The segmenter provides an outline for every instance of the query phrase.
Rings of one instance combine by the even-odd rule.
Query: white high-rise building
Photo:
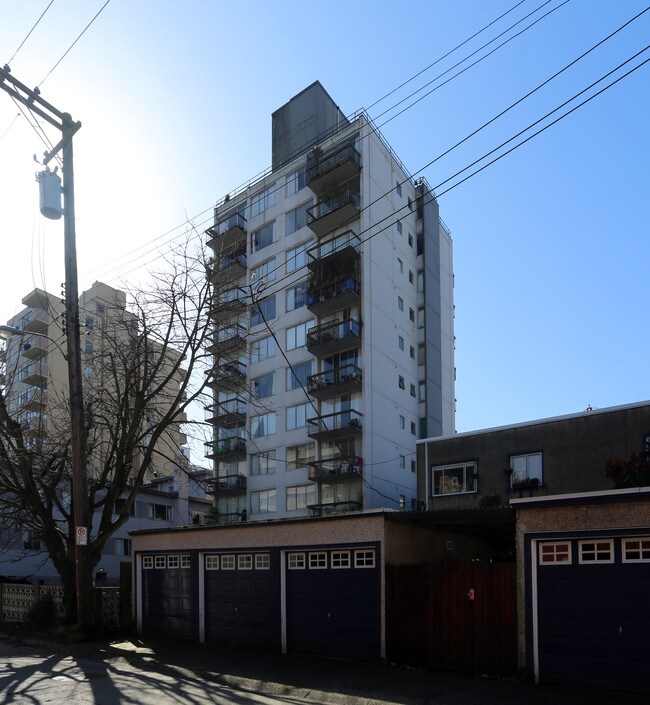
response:
[[[211,276],[221,299],[212,312],[214,367],[210,377],[215,399],[206,416],[214,425],[214,440],[206,445],[216,470],[216,521],[225,522],[353,511],[381,507],[410,509],[416,501],[416,439],[454,432],[454,356],[452,244],[449,232],[440,219],[437,201],[424,180],[414,181],[363,111],[347,120],[318,81],[272,114],[272,167],[265,175],[217,203],[214,225],[206,233],[215,255]]]

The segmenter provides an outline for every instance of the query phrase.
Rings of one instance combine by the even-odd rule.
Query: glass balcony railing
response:
[[[314,270],[329,265],[330,261],[335,261],[345,253],[358,253],[360,246],[360,240],[358,235],[352,230],[348,230],[343,233],[333,238],[321,241],[317,245],[307,250],[308,264],[309,269]]]
[[[325,316],[337,310],[350,307],[357,303],[360,297],[360,281],[357,277],[349,275],[342,275],[333,279],[324,280],[314,275],[308,282],[307,291],[307,308],[317,316]]]
[[[319,237],[342,226],[346,223],[358,217],[361,205],[360,195],[358,191],[348,186],[334,193],[307,210],[308,222],[307,224]]]
[[[352,392],[361,390],[362,384],[362,370],[356,365],[351,363],[312,375],[307,378],[307,392],[316,398],[321,399],[329,398]]]
[[[312,327],[307,332],[307,348],[309,352],[320,357],[327,356],[346,349],[357,347],[361,341],[361,323],[353,318],[342,321],[335,320]]]
[[[361,166],[361,158],[359,153],[351,143],[325,153],[313,152],[308,156],[308,184],[313,191],[320,195],[324,189],[330,188],[334,185],[344,183],[359,173]]]
[[[307,419],[307,435],[316,440],[325,440],[356,435],[362,433],[362,414],[355,410],[349,409],[313,418]]]
[[[235,212],[218,221],[216,225],[209,228],[206,232],[208,239],[206,243],[216,251],[220,251],[231,248],[239,241],[246,237],[247,231],[247,222],[245,217],[239,212]]]

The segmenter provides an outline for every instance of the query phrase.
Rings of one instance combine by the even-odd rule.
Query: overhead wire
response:
[[[37,20],[27,34],[11,57],[7,63],[7,65],[10,65],[14,59],[34,30],[38,25],[44,16],[51,6],[55,0],[50,0],[50,1]]]

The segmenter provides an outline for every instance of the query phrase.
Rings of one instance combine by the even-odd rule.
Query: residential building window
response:
[[[399,507],[400,509],[404,509],[406,504],[406,500],[405,495],[401,494],[400,493],[399,500]]]
[[[288,235],[307,225],[307,210],[313,206],[313,200],[310,200],[302,204],[296,208],[286,213],[286,234]]]
[[[270,570],[270,554],[266,553],[261,553],[259,554],[255,554],[255,570]]]
[[[465,462],[456,464],[439,466],[432,466],[432,479],[433,495],[455,494],[470,492],[475,492],[477,488],[477,466],[475,462]]]
[[[397,306],[399,311],[403,311],[404,309],[404,302],[402,298],[398,296],[397,301]]]
[[[406,468],[405,467],[406,459],[404,455],[400,455],[399,458],[399,467],[402,469]]]
[[[155,558],[155,568],[158,569],[162,568],[163,570],[166,566],[166,556],[162,555],[156,555]]]
[[[153,569],[154,565],[153,560],[153,556],[144,556],[143,559],[143,569]]]
[[[424,365],[426,356],[425,353],[425,345],[423,344],[419,344],[418,347],[418,365]]]
[[[590,541],[579,541],[579,564],[598,563],[614,563],[614,551],[613,540],[609,539],[608,540]]]
[[[307,251],[312,244],[312,240],[309,240],[287,250],[286,255],[286,269],[287,273],[292,272],[307,264]]]
[[[334,569],[342,569],[351,567],[351,557],[349,551],[333,551],[331,554],[331,567]]]
[[[286,470],[294,470],[303,468],[315,460],[315,443],[313,442],[287,447],[286,454]]]
[[[299,169],[293,172],[287,176],[286,189],[286,197],[290,196],[306,187],[307,185],[307,170],[305,165]]]
[[[291,311],[306,306],[307,300],[307,296],[306,291],[308,282],[304,281],[286,291],[286,312]]]
[[[251,251],[254,253],[272,244],[275,240],[275,221],[266,224],[256,231],[252,233],[251,240]]]
[[[416,435],[416,423],[412,421],[410,423],[410,431],[411,435]]]
[[[375,553],[374,549],[365,549],[363,550],[354,550],[354,568],[375,568]]]
[[[267,283],[274,281],[276,278],[276,270],[277,270],[275,258],[271,258],[263,263],[254,268],[253,268],[250,280],[254,290],[258,288],[258,287],[263,281]]]
[[[235,555],[221,555],[221,570],[235,570]]]
[[[306,567],[305,554],[303,553],[289,553],[287,557],[287,565],[288,569],[292,570],[297,569],[303,569]]]
[[[237,556],[237,564],[238,570],[253,570],[253,558],[252,554],[242,554]]]
[[[274,449],[258,453],[251,456],[251,475],[254,476],[275,474],[276,470],[276,450]]]
[[[410,346],[410,357],[411,359],[415,359],[415,348],[414,346]]]
[[[537,484],[541,485],[543,480],[542,452],[536,452],[534,453],[510,456],[510,468],[512,469],[511,480],[512,487],[536,480]]]
[[[250,325],[252,326],[261,324],[265,321],[267,322],[276,317],[276,302],[275,295],[271,295],[252,306],[250,316]]]
[[[421,402],[426,401],[426,382],[422,381],[423,382],[419,382],[419,401]]]
[[[253,217],[263,212],[268,208],[275,204],[276,200],[276,189],[275,184],[261,191],[253,196],[251,202],[251,216]]]
[[[398,234],[402,235],[403,229],[402,224],[400,220],[397,220],[396,223],[396,227]]]
[[[252,394],[256,399],[260,399],[272,396],[276,393],[275,382],[275,372],[271,372],[253,379],[252,382]]]
[[[405,418],[403,415],[399,415],[399,425],[400,429],[404,430],[405,428]]]
[[[148,503],[148,518],[156,520],[171,521],[172,519],[172,507],[168,505],[162,504]]]
[[[255,363],[275,356],[277,347],[275,340],[272,336],[268,336],[254,341],[251,345],[251,363]]]
[[[408,243],[411,248],[413,248],[414,242],[414,240],[412,234],[409,234],[408,237]]]
[[[307,382],[307,377],[312,374],[313,363],[312,359],[304,362],[293,365],[293,368],[287,368],[287,390],[292,390],[301,388],[301,385],[306,388]]]
[[[85,326],[87,331],[93,331],[94,329],[94,320],[92,316],[86,316],[85,319]]]
[[[414,397],[415,399],[416,395],[416,389],[415,384],[411,383],[410,386],[410,396]]]
[[[398,348],[403,351],[405,346],[405,342],[403,337],[402,336],[398,336]]]
[[[416,460],[412,459],[410,462],[410,468],[412,473],[415,473],[416,471]]]
[[[646,562],[650,561],[650,537],[637,537],[622,540],[623,562]]]
[[[121,514],[125,504],[126,500],[120,497],[115,500],[113,510],[113,514],[117,515]],[[130,516],[135,516],[135,501],[131,505],[129,513]]]
[[[114,545],[114,551],[115,555],[120,556],[130,556],[131,552],[131,539],[116,538]]]
[[[421,329],[425,327],[425,312],[424,307],[420,307],[418,308],[417,317],[417,324],[419,329]]]
[[[415,322],[415,312],[413,308],[409,308],[409,319],[411,322]]]
[[[263,490],[255,492],[251,492],[251,514],[270,513],[276,512],[276,490],[274,487],[273,489]]]
[[[205,570],[219,570],[219,555],[209,555],[205,557]]]
[[[286,410],[286,430],[294,430],[294,429],[306,427],[308,411],[311,407],[310,403],[305,403],[289,407]]]
[[[94,351],[94,347],[93,342],[92,340],[86,340],[85,343],[85,352],[87,353],[91,353]]]
[[[23,539],[22,543],[24,551],[41,551],[41,540],[39,532],[32,530],[28,530],[23,533]]]
[[[419,426],[419,438],[422,439],[427,437],[427,417],[422,417],[424,418],[420,418],[418,422]]]
[[[276,417],[274,412],[267,412],[267,413],[254,416],[251,417],[251,437],[256,438],[271,435],[276,432]]]
[[[417,292],[423,292],[424,290],[424,272],[422,271],[418,271],[417,274],[417,283],[416,288]]]
[[[402,188],[400,182],[396,182],[396,192],[398,197],[401,197],[402,195]]]
[[[286,334],[287,345],[286,346],[287,351],[306,346],[307,332],[308,328],[313,325],[312,321],[307,321],[287,329]]]
[[[397,265],[399,273],[403,273],[404,265],[403,266],[403,262],[398,256],[397,261]]]
[[[327,552],[313,552],[308,554],[309,560],[309,569],[327,569]]]
[[[566,541],[561,542],[545,542],[540,544],[539,549],[539,564],[545,565],[562,564],[571,564],[572,560],[571,543]]]
[[[316,486],[311,482],[310,484],[291,487],[286,488],[286,507],[287,511],[292,511],[305,509],[310,505],[316,503]]]
[[[405,389],[405,381],[404,377],[400,375],[399,377],[398,375],[398,385],[400,389]]]
[[[411,270],[410,269],[408,273],[409,283],[413,285],[415,280],[413,271]]]

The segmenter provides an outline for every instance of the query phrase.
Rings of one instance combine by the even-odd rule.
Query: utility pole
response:
[[[69,113],[63,113],[41,98],[39,89],[31,90],[11,76],[9,66],[4,66],[0,71],[0,88],[61,132],[61,139],[52,150],[44,154],[44,166],[61,151],[62,160],[64,212],[65,303],[70,403],[72,477],[73,531],[75,550],[75,566],[77,625],[84,634],[94,627],[95,617],[92,578],[87,566],[88,515],[86,509],[87,487],[86,464],[86,446],[81,367],[80,324],[79,315],[74,196],[73,152],[72,139],[81,126],[81,122],[74,122]]]

